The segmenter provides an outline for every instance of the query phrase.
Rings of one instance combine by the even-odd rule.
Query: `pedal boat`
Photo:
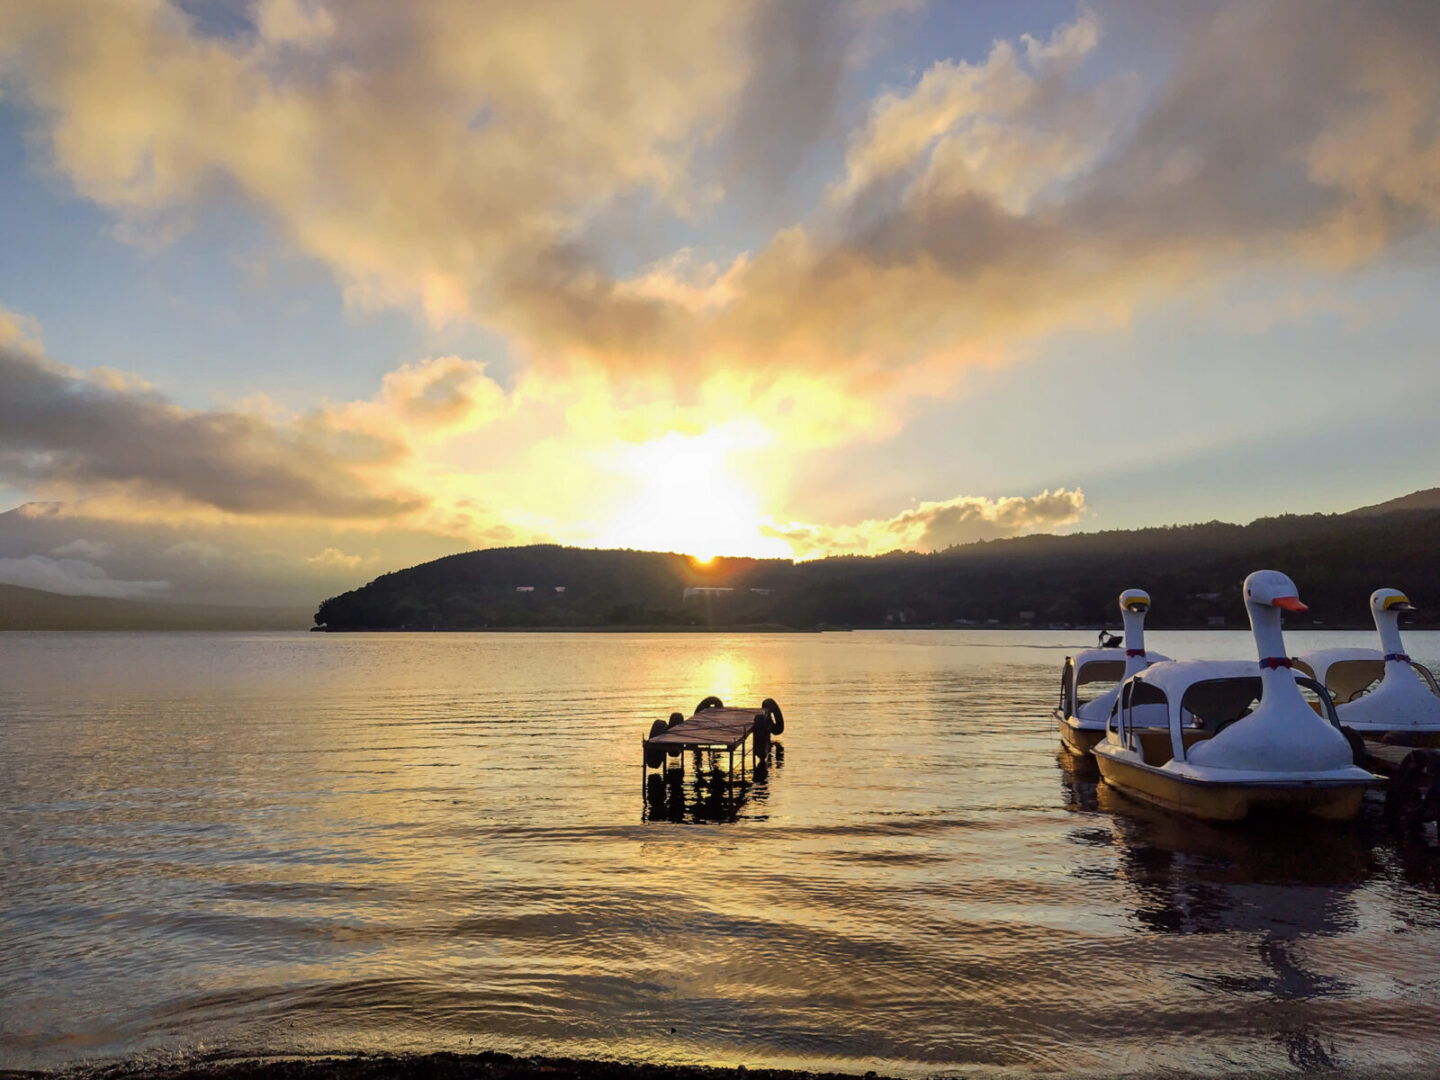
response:
[[[1103,738],[1092,749],[1103,781],[1132,799],[1211,821],[1240,821],[1256,810],[1276,810],[1336,821],[1350,820],[1358,812],[1365,790],[1378,784],[1379,778],[1355,764],[1351,745],[1341,730],[1331,701],[1317,682],[1301,677],[1322,703],[1319,714],[1306,702],[1283,644],[1281,610],[1306,611],[1290,578],[1276,571],[1257,571],[1245,579],[1244,594],[1260,662],[1194,661],[1157,663],[1122,683]]]
[[[1106,722],[1124,680],[1146,668],[1149,664],[1171,659],[1161,654],[1146,651],[1144,644],[1144,620],[1151,603],[1148,593],[1138,589],[1127,589],[1119,595],[1119,606],[1124,628],[1124,656],[1117,647],[1087,649],[1066,657],[1062,672],[1060,700],[1053,713],[1065,748],[1076,756],[1086,756],[1105,734]],[[1085,695],[1087,687],[1094,687],[1106,687],[1089,699]]]
[[[1415,609],[1403,592],[1389,588],[1376,590],[1369,599],[1381,649],[1348,648],[1317,650],[1301,654],[1295,661],[1296,667],[1324,685],[1334,698],[1339,721],[1365,738],[1440,748],[1440,688],[1432,671],[1407,656],[1398,627],[1399,613]]]

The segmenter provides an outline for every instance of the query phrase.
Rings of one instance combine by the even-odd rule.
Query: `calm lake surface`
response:
[[[465,1049],[921,1075],[1156,1074],[1440,1069],[1440,855],[1433,836],[1399,843],[1385,833],[1375,801],[1354,826],[1208,827],[1137,807],[1063,764],[1051,715],[1064,655],[1094,641],[1093,633],[904,631],[812,635],[430,634],[0,634],[0,1067],[44,1068],[116,1058],[164,1059],[204,1051],[296,1053]],[[638,742],[652,722],[712,694],[739,705],[774,696],[786,711],[783,755],[736,801],[688,767],[683,784],[645,789]],[[1149,645],[1176,657],[1254,657],[1246,633],[1151,633]],[[1290,633],[1290,648],[1372,643],[1373,633]],[[1407,634],[1415,658],[1440,669],[1440,634]]]

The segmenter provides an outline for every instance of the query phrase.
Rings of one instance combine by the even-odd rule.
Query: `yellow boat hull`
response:
[[[1102,729],[1090,730],[1076,728],[1067,723],[1065,717],[1056,709],[1057,724],[1062,742],[1067,750],[1077,756],[1087,756],[1104,737],[1106,732]]]
[[[1337,782],[1317,781],[1297,781],[1272,784],[1195,781],[1100,754],[1095,754],[1102,780],[1119,792],[1138,801],[1209,821],[1240,821],[1256,810],[1267,810],[1314,817],[1331,821],[1349,821],[1358,814],[1365,790],[1374,782],[1358,781]]]

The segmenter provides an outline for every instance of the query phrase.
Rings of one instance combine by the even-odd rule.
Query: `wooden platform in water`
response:
[[[756,717],[764,712],[760,707],[744,708],[716,708],[706,709],[677,724],[666,731],[644,741],[647,746],[675,749],[694,749],[717,748],[732,750],[743,743],[752,733]]]
[[[1415,750],[1414,746],[1396,745],[1366,739],[1365,743],[1366,757],[1362,767],[1385,777],[1392,777],[1397,773],[1405,757]]]

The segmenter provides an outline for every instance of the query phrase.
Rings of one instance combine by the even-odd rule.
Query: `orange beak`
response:
[[[1277,598],[1272,601],[1272,606],[1293,612],[1300,612],[1309,611],[1308,606],[1301,602],[1297,596],[1281,597]]]

